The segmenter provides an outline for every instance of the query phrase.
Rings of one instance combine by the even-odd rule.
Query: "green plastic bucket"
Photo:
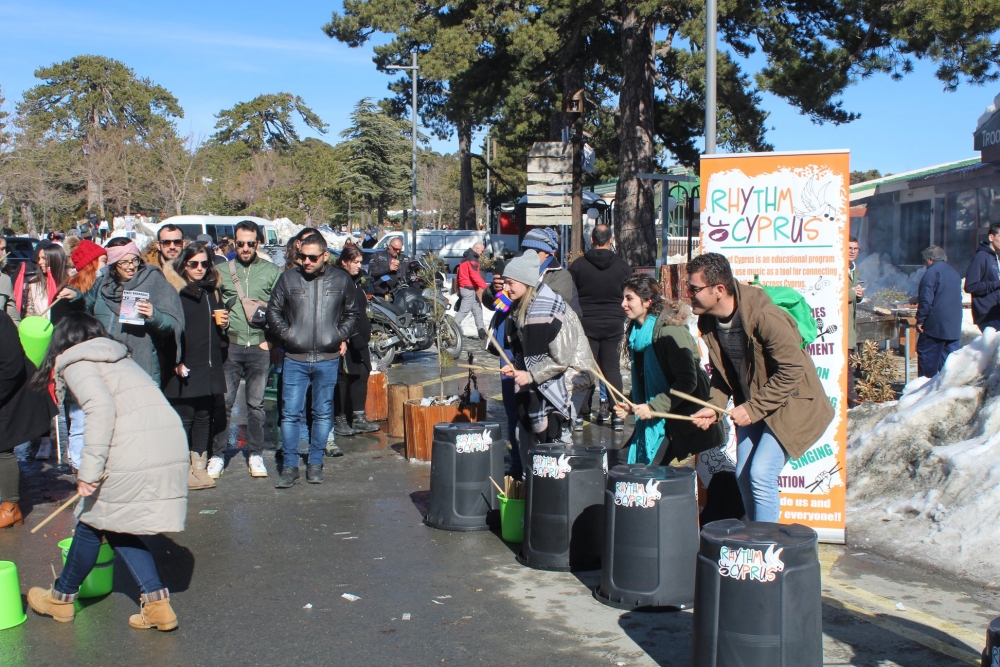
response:
[[[514,543],[522,543],[524,534],[524,523],[525,499],[509,499],[499,494],[498,496],[500,503],[501,527],[501,534],[504,541]]]
[[[113,568],[114,552],[110,544],[104,543],[100,548],[96,565],[81,584],[78,595],[81,598],[90,598],[103,596],[108,594],[112,591],[113,583]],[[73,538],[67,538],[57,543],[62,553],[62,560],[64,567]]]
[[[0,631],[22,624],[27,618],[22,603],[17,568],[14,562],[7,561],[0,561]]]
[[[36,367],[41,365],[50,343],[53,332],[53,325],[46,317],[31,316],[23,319],[18,329],[19,337],[26,356],[33,362]]]

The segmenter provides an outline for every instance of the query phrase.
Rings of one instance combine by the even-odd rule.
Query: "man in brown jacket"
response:
[[[723,408],[733,399],[732,419],[737,428],[738,457],[736,474],[747,515],[750,521],[777,522],[780,514],[778,477],[789,457],[799,458],[821,437],[834,415],[834,410],[823,389],[811,359],[801,346],[802,340],[793,318],[774,304],[762,289],[737,283],[726,258],[718,253],[708,253],[694,258],[688,265],[688,291],[702,337],[708,348],[712,369],[710,402]],[[706,429],[718,419],[718,412],[704,407],[693,415],[697,426]]]

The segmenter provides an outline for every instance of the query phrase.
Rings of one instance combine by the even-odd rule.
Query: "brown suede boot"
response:
[[[141,610],[139,614],[132,615],[129,620],[129,624],[132,628],[141,629],[149,629],[154,627],[161,631],[169,631],[178,628],[177,617],[169,604],[169,590],[165,588],[150,594],[140,594],[140,600]]]
[[[41,615],[51,616],[55,621],[64,623],[73,621],[75,614],[74,600],[78,596],[61,594],[51,589],[44,589],[40,587],[34,587],[29,590],[27,597],[29,605],[35,612]]]
[[[199,454],[192,452],[190,454],[191,467],[189,473],[189,477],[188,486],[189,490],[197,490],[210,488],[214,488],[216,484],[215,480],[210,477],[207,472],[207,453]]]
[[[5,528],[23,525],[23,517],[17,503],[13,502],[0,502],[0,529]]]

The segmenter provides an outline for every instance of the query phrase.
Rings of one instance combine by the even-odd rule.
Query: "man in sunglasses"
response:
[[[374,280],[373,291],[377,296],[383,296],[389,292],[394,285],[395,278],[400,277],[408,281],[411,269],[410,259],[403,252],[403,241],[401,237],[395,237],[390,242],[386,250],[374,254],[369,265],[369,273]],[[390,280],[383,280],[387,276]]]
[[[282,387],[281,428],[283,468],[275,488],[290,488],[299,478],[299,450],[300,428],[307,390],[312,389],[312,424],[305,480],[310,483],[322,483],[323,458],[332,424],[332,405],[340,358],[361,312],[353,282],[348,273],[328,267],[329,254],[325,240],[319,233],[302,237],[297,256],[300,266],[282,273],[275,286],[267,310],[267,320],[270,331],[286,351],[281,376]]]
[[[187,281],[173,270],[172,263],[180,254],[185,244],[182,231],[177,225],[167,223],[160,228],[157,233],[157,242],[148,248],[142,258],[146,264],[159,268],[169,283],[179,291],[187,285]]]
[[[801,458],[823,434],[834,415],[834,410],[823,388],[812,360],[801,346],[802,338],[792,317],[774,304],[762,288],[737,283],[727,259],[719,253],[705,253],[688,262],[688,294],[694,314],[699,316],[698,328],[708,349],[711,366],[711,403],[723,410],[733,398],[731,418],[736,427],[737,445],[737,480],[747,517],[752,521],[777,522],[780,514],[778,478],[788,458]],[[706,407],[692,414],[695,426],[707,430],[719,417],[717,411]]]
[[[266,322],[255,316],[261,308],[265,309],[281,271],[277,266],[257,255],[259,229],[255,221],[243,220],[235,226],[236,258],[217,267],[222,277],[220,288],[221,298],[229,312],[229,326],[227,333],[229,341],[228,356],[223,366],[226,379],[225,414],[231,414],[241,380],[245,381],[245,396],[247,419],[247,434],[248,468],[252,477],[268,477],[263,458],[264,395],[271,358],[265,330]],[[229,429],[224,429],[215,436],[212,455],[207,468],[208,474],[217,480],[225,468],[225,455],[229,442]]]

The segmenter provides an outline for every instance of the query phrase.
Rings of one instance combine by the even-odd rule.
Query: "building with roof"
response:
[[[963,275],[980,242],[986,239],[990,223],[1000,223],[1000,112],[992,104],[979,120],[974,136],[974,148],[981,155],[852,185],[850,189],[851,234],[858,238],[862,254],[877,252],[888,254],[895,265],[903,269],[914,269],[922,266],[921,251],[931,244],[943,247],[951,265]]]

